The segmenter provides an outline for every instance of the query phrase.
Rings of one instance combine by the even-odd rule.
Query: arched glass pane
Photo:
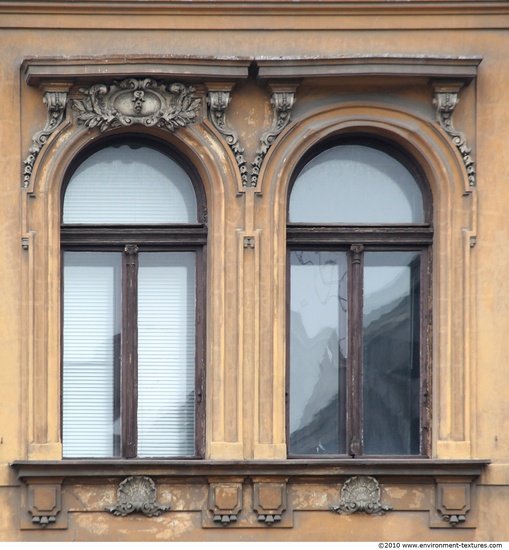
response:
[[[195,192],[189,176],[175,161],[163,154],[149,147],[134,147],[123,145],[119,147],[107,147],[92,155],[81,164],[71,178],[65,194],[63,213],[63,222],[69,224],[151,224],[192,223],[197,221],[197,209]]]
[[[306,165],[297,178],[291,192],[289,210],[289,221],[297,223],[337,223],[378,224],[419,223],[424,221],[422,194],[415,179],[406,167],[390,155],[375,148],[359,145],[339,145],[325,151],[315,157]]]

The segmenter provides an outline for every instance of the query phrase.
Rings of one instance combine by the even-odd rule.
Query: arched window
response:
[[[178,457],[201,456],[203,446],[204,290],[204,248],[206,241],[203,193],[193,169],[182,156],[156,142],[127,138],[120,141],[106,141],[71,168],[64,188],[61,233],[63,278],[63,457]]]
[[[431,197],[420,171],[400,149],[391,144],[361,136],[326,144],[306,157],[297,170],[290,190],[287,228],[289,293],[288,300],[288,370],[289,386],[288,425],[288,451],[290,456],[327,455],[361,456],[366,455],[426,455],[428,447],[428,405],[427,393],[429,342],[430,247],[432,242]]]

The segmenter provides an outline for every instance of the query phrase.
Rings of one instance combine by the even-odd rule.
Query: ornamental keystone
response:
[[[175,132],[178,128],[185,127],[196,121],[201,101],[198,97],[192,95],[195,89],[180,83],[162,83],[150,78],[141,79],[129,78],[119,82],[115,81],[112,85],[98,84],[80,90],[84,95],[83,99],[71,101],[71,105],[76,117],[77,123],[84,125],[90,129],[97,127],[100,132],[119,127],[138,124],[149,127],[153,126]]]

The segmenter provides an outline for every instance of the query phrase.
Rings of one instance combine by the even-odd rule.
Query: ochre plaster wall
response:
[[[508,2],[459,2],[457,11],[443,12],[439,1],[417,12],[413,6],[389,9],[374,1],[366,12],[327,4],[308,11],[280,2],[278,10],[247,4],[235,7],[214,2],[208,13],[201,5],[166,11],[154,2],[144,11],[132,3],[120,14],[107,6],[100,14],[83,2],[79,13],[62,3],[20,7],[8,2],[0,8],[0,93],[1,193],[0,319],[2,380],[0,398],[0,540],[367,540],[431,540],[509,540],[509,529],[503,513],[509,506],[509,404],[506,397],[509,319],[509,263],[504,252],[509,235],[506,136],[509,119],[507,58],[509,54]],[[304,119],[315,132],[334,116],[339,130],[353,118],[356,103],[382,124],[390,119],[400,124],[398,136],[429,160],[428,175],[433,188],[438,244],[435,248],[434,319],[432,459],[486,459],[492,462],[474,482],[469,524],[462,528],[433,528],[436,486],[411,478],[412,490],[406,494],[405,482],[384,477],[381,496],[396,509],[382,516],[338,516],[327,509],[339,501],[339,481],[289,479],[287,523],[269,528],[257,524],[250,513],[253,488],[248,475],[244,485],[243,527],[203,527],[209,489],[205,474],[192,485],[176,485],[159,473],[158,502],[171,502],[172,511],[157,518],[134,517],[118,518],[102,510],[115,502],[118,479],[95,483],[67,477],[61,490],[68,528],[22,529],[25,480],[19,481],[11,462],[30,459],[60,460],[59,387],[60,381],[58,279],[47,278],[58,269],[58,191],[51,175],[57,174],[49,152],[39,163],[36,197],[21,191],[22,169],[33,135],[44,127],[46,116],[41,90],[27,85],[19,69],[26,57],[210,55],[218,57],[350,56],[387,54],[405,56],[482,57],[477,76],[462,92],[454,116],[455,127],[464,133],[476,163],[477,189],[465,190],[460,156],[434,121],[433,93],[425,78],[363,78],[305,79],[297,90],[292,125],[282,137],[297,150],[312,141],[303,129]],[[240,189],[235,159],[217,131],[206,120],[171,139],[210,147],[201,169],[208,191],[211,226],[209,287],[217,290],[208,300],[207,367],[207,459],[228,460],[285,460],[284,407],[285,322],[284,249],[285,192],[280,187],[290,173],[285,162],[294,162],[282,138],[267,155],[258,192]],[[260,137],[273,121],[269,89],[251,78],[235,85],[227,115],[228,124],[238,132],[248,164],[253,161]],[[88,137],[70,126],[52,146],[66,156],[66,139],[85,142]],[[24,232],[36,229],[29,253],[21,247]],[[244,235],[256,238],[253,254],[243,248]],[[476,246],[464,245],[472,235]],[[36,370],[41,361],[47,370]]]

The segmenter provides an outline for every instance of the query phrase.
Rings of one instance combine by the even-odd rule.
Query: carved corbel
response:
[[[96,84],[88,88],[83,88],[79,91],[84,95],[83,99],[72,100],[71,105],[75,115],[77,124],[84,125],[90,129],[97,128],[101,132],[118,127],[136,125],[161,128],[173,132],[180,128],[185,127],[196,121],[201,102],[200,98],[194,96],[195,87],[187,87],[181,83],[170,83],[159,82],[151,78],[129,78],[119,82],[115,81],[110,85],[102,84]]]
[[[362,512],[372,515],[381,515],[393,508],[390,506],[381,504],[381,494],[379,484],[375,478],[368,476],[355,476],[348,479],[341,488],[341,499],[338,505],[331,506],[331,510],[339,514],[352,514],[358,512]]]
[[[67,526],[67,521],[66,514],[61,514],[62,510],[61,479],[46,479],[42,481],[36,480],[28,480],[26,490],[26,499],[25,501],[27,515],[25,520],[22,515],[21,529],[25,529],[55,529],[65,529]]]
[[[467,520],[467,515],[471,508],[471,483],[466,480],[462,482],[438,479],[436,487],[436,509],[442,522],[443,527],[453,527],[462,526]],[[437,528],[440,525],[432,525]]]
[[[61,123],[64,119],[68,97],[68,92],[69,84],[52,87],[47,87],[44,92],[43,97],[43,101],[47,108],[47,119],[44,129],[34,134],[28,155],[23,162],[24,165],[22,187],[27,188],[29,187],[34,165],[39,154],[45,144],[54,131]]]
[[[122,481],[119,485],[117,493],[117,505],[106,507],[105,510],[112,513],[117,516],[126,516],[133,513],[141,513],[148,517],[158,516],[162,513],[170,509],[170,505],[163,505],[156,502],[157,495],[156,486],[152,479],[146,476],[131,476]]]
[[[475,163],[471,155],[471,148],[467,147],[466,139],[463,133],[455,129],[452,120],[454,110],[459,101],[459,93],[463,86],[463,83],[440,83],[434,82],[433,84],[434,95],[433,104],[437,110],[437,120],[442,129],[450,136],[453,142],[461,154],[466,171],[470,187],[475,187],[476,183]]]
[[[218,481],[216,482],[211,482],[209,486],[209,510],[212,514],[212,521],[216,524],[226,526],[237,521],[238,515],[242,509],[243,504],[242,481]]]
[[[257,149],[255,158],[252,164],[251,187],[256,187],[258,183],[258,177],[266,155],[271,146],[274,141],[287,126],[291,120],[291,113],[295,100],[295,94],[298,84],[293,83],[287,84],[273,84],[270,86],[272,94],[271,97],[271,103],[273,107],[273,121],[270,129],[262,135],[258,149]]]
[[[255,478],[253,481],[253,508],[257,514],[257,521],[269,526],[275,523],[280,522],[287,506],[287,492],[286,481],[258,480]]]
[[[239,139],[237,133],[226,125],[225,112],[231,100],[231,92],[232,84],[225,87],[224,83],[220,88],[208,83],[208,96],[207,101],[209,108],[209,118],[216,129],[223,137],[232,151],[234,155],[240,172],[242,184],[244,187],[248,186],[248,172],[244,155],[244,148],[240,146]]]

